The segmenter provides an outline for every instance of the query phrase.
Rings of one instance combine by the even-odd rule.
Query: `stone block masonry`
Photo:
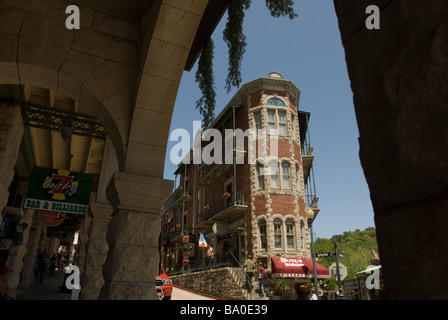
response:
[[[231,300],[248,300],[250,297],[237,275],[232,268],[228,267],[226,268],[216,269],[179,275],[171,276],[173,283],[182,287],[201,292],[206,294]]]

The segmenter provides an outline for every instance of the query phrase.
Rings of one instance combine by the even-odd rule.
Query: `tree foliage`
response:
[[[318,238],[315,242],[316,253],[335,252],[334,241],[338,242],[337,243],[338,252],[344,254],[345,258],[339,258],[339,262],[346,266],[348,274],[346,279],[356,278],[355,273],[363,270],[370,265],[374,257],[372,250],[373,248],[378,254],[378,249],[375,230],[372,226],[361,232],[358,228],[354,231],[347,231],[342,234],[333,236],[329,239],[323,238]],[[335,257],[330,257],[326,258],[319,258],[318,263],[328,268],[335,262]]]
[[[245,13],[250,7],[252,0],[232,0],[229,2],[227,23],[223,32],[223,38],[228,47],[228,74],[225,83],[225,88],[228,94],[233,87],[239,87],[241,83],[241,65],[246,46],[246,36],[244,35],[243,28]],[[202,93],[202,97],[196,102],[196,107],[200,112],[203,117],[203,128],[207,128],[212,122],[214,118],[215,100],[216,94],[214,90],[213,63],[213,43],[210,39],[204,47],[199,59],[198,68],[195,79],[199,83],[199,87]],[[298,16],[293,10],[294,0],[266,0],[266,6],[269,10],[272,17],[278,17],[289,16],[290,20]]]

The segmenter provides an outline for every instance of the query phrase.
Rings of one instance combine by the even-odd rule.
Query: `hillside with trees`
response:
[[[355,273],[363,270],[373,263],[370,261],[374,259],[373,248],[379,256],[375,230],[373,227],[369,227],[362,231],[358,229],[354,231],[347,231],[340,235],[335,235],[330,238],[332,239],[318,238],[315,242],[315,248],[317,253],[335,252],[334,243],[336,239],[338,252],[343,254],[345,258],[339,258],[339,262],[346,266],[348,274],[345,280],[349,279],[356,278]],[[326,258],[318,258],[318,263],[328,268],[335,262],[335,257],[330,257]]]

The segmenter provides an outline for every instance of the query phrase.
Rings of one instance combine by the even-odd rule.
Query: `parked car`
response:
[[[159,300],[171,300],[171,296],[173,291],[173,286],[172,281],[167,275],[162,264],[162,269],[163,273],[157,276],[155,280],[155,284],[158,297]]]

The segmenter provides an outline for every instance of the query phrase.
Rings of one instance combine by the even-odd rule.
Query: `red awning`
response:
[[[271,258],[272,262],[272,276],[279,278],[313,278],[313,263],[311,259],[287,258]],[[325,279],[330,278],[330,274],[328,269],[321,265],[316,262],[316,268],[317,278]]]

